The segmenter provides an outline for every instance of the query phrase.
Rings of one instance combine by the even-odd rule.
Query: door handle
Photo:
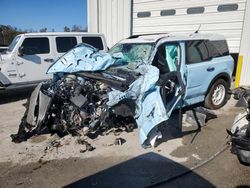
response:
[[[213,67],[208,67],[207,70],[209,72],[211,72],[215,70],[215,68]]]
[[[46,62],[53,62],[54,60],[55,59],[47,58],[43,60]]]

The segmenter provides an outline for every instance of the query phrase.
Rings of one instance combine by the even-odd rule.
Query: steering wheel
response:
[[[161,91],[161,95],[164,102],[164,103],[166,102],[174,96],[176,91],[176,87],[178,83],[178,79],[176,73],[176,71],[174,71],[163,75],[160,77],[161,81],[160,80]]]
[[[165,86],[163,86],[166,91],[165,95],[166,94],[168,94],[176,92],[175,91],[175,87],[176,83],[170,79],[166,81],[164,85]]]

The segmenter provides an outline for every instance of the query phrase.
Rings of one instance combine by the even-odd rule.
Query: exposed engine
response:
[[[61,132],[72,131],[80,128],[85,126],[89,126],[93,128],[97,122],[99,117],[103,111],[105,111],[103,103],[107,97],[106,94],[106,88],[99,82],[95,82],[91,80],[86,80],[81,77],[78,77],[74,75],[67,75],[57,86],[54,91],[54,99],[51,105],[50,115],[49,116],[48,121],[54,121],[51,129],[54,130],[58,130]]]
[[[21,142],[36,134],[40,134],[48,132],[56,133],[62,136],[69,133],[73,135],[79,135],[78,130],[84,130],[85,134],[91,137],[97,134],[101,134],[111,128],[116,127],[124,127],[126,131],[131,131],[133,122],[132,112],[124,113],[133,107],[128,108],[129,102],[126,105],[122,104],[116,105],[113,109],[108,109],[106,105],[108,98],[107,94],[111,89],[108,85],[101,82],[77,75],[78,74],[68,74],[55,81],[49,81],[38,86],[33,93],[27,105],[28,105],[17,134],[11,136],[14,142]],[[126,110],[123,110],[123,105]],[[34,109],[32,113],[30,112]]]

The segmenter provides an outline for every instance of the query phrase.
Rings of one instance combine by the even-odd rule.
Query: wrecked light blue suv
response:
[[[118,43],[109,52],[111,55],[121,51],[125,57],[136,59],[141,58],[160,69],[160,76],[170,72],[178,71],[181,76],[181,80],[178,81],[183,83],[185,92],[181,106],[185,106],[205,101],[204,102],[205,107],[212,109],[217,109],[226,104],[228,98],[227,94],[229,90],[231,82],[231,78],[234,66],[233,58],[229,54],[228,46],[224,36],[216,34],[203,34],[195,33],[191,34],[182,35],[178,34],[176,35],[166,34],[133,36]],[[170,82],[165,84],[167,84],[171,86]]]
[[[223,36],[212,34],[200,34],[196,33],[183,35],[155,35],[133,36],[118,43],[108,53],[102,52],[91,46],[84,44],[77,46],[58,59],[48,70],[49,74],[54,74],[53,80],[40,84],[34,91],[31,97],[17,134],[12,136],[13,141],[18,142],[25,140],[34,134],[41,134],[45,130],[62,133],[69,133],[74,134],[78,129],[86,128],[88,135],[97,135],[113,127],[124,127],[128,130],[127,125],[134,121],[137,125],[140,139],[142,146],[154,145],[155,141],[162,136],[158,126],[169,119],[173,110],[181,106],[185,106],[205,101],[205,107],[216,109],[224,105],[227,100],[227,95],[230,85],[231,75],[233,71],[233,59],[229,54],[227,44]]]

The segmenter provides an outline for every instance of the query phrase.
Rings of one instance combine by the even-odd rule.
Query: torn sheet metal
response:
[[[30,98],[28,110],[27,117],[27,123],[32,126],[38,126],[38,124],[41,124],[45,118],[47,112],[49,107],[50,107],[51,97],[50,97],[46,95],[41,92],[42,83],[40,83],[35,89],[32,94]]]
[[[198,125],[199,128],[205,126],[207,121],[211,119],[217,118],[217,116],[214,112],[203,107],[197,107],[190,110],[186,111],[186,121],[191,124],[196,125]]]
[[[37,101],[39,94],[42,84],[41,82],[35,89],[32,93],[31,96],[29,100],[29,104],[27,116],[27,121],[26,119],[27,123],[28,123],[33,126],[37,125],[36,124],[36,117],[34,116],[36,107],[38,101]]]
[[[91,46],[86,44],[82,44],[75,48],[74,48],[61,57],[48,69],[47,73],[59,73],[57,72],[72,73],[82,71],[92,71],[105,70],[116,62],[114,58],[109,54],[108,53],[100,52],[98,50]]]
[[[144,144],[147,139],[149,134],[153,129],[156,126],[162,122],[167,120],[169,118],[162,100],[160,92],[160,87],[155,84],[159,78],[159,69],[151,65],[143,64],[138,67],[140,70],[141,76],[135,81],[130,85],[129,89],[123,92],[117,90],[111,91],[109,94],[108,92],[109,100],[106,104],[111,107],[118,103],[120,101],[126,99],[134,99],[136,103],[136,113],[134,117],[137,123],[139,131],[140,141],[142,145]]]

